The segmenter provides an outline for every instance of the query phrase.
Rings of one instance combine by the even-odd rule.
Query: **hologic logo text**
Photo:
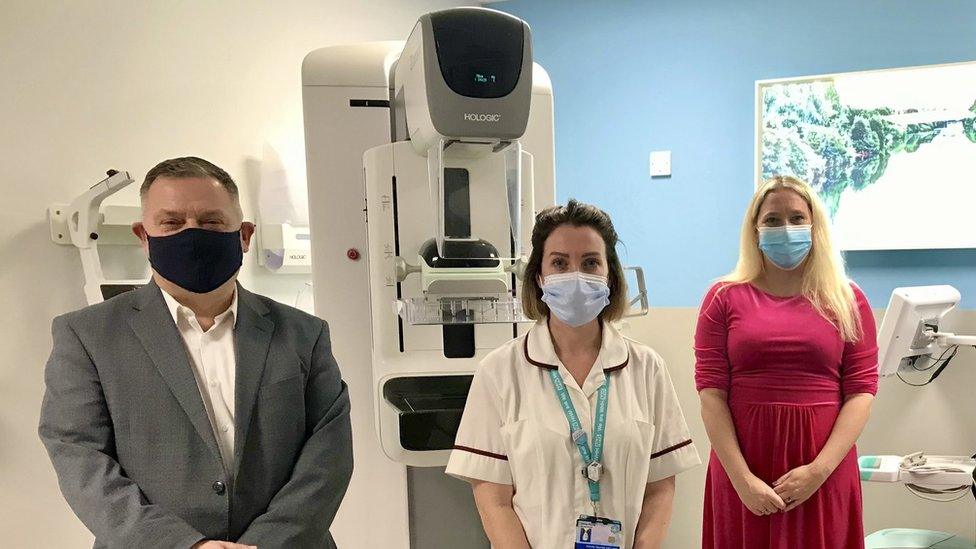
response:
[[[481,122],[490,122],[494,123],[500,121],[501,115],[499,114],[486,114],[468,113],[464,113],[464,121]]]

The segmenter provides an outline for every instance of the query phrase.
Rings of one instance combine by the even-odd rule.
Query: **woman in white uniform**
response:
[[[670,519],[676,474],[700,464],[663,360],[652,349],[622,336],[611,324],[626,312],[627,300],[622,268],[616,252],[617,235],[607,214],[593,206],[570,200],[569,205],[550,207],[537,215],[532,237],[533,249],[525,270],[522,300],[525,313],[537,322],[529,331],[487,355],[476,371],[446,473],[470,482],[483,524],[494,549],[560,549],[589,547],[660,548]]]

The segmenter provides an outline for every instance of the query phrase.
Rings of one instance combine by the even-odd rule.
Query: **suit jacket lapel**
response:
[[[238,283],[238,309],[235,330],[235,339],[237,351],[237,360],[235,398],[235,442],[233,471],[235,476],[239,469],[259,389],[263,376],[275,324],[268,316],[269,310],[255,295],[245,290]]]
[[[220,455],[214,433],[186,352],[186,347],[167,307],[159,288],[153,281],[144,287],[138,290],[141,294],[133,307],[138,311],[129,318],[129,324],[178,401],[187,414],[193,426],[218,460]]]

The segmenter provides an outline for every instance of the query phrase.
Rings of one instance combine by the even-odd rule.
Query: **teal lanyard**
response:
[[[554,385],[557,396],[568,422],[572,439],[576,445],[582,458],[584,465],[583,475],[587,478],[594,517],[599,515],[600,489],[599,481],[602,470],[602,456],[604,443],[608,401],[609,375],[605,373],[605,382],[598,391],[598,398],[596,414],[593,429],[593,445],[592,452],[589,446],[586,433],[583,429],[564,382],[558,370],[552,369],[549,373]]]

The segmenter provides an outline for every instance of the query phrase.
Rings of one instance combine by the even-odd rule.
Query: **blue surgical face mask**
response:
[[[546,303],[551,313],[564,323],[573,327],[579,327],[595,319],[610,302],[609,298],[610,292],[606,277],[575,272],[556,274],[545,277],[541,288],[543,292],[542,301]]]
[[[761,250],[770,261],[779,268],[787,271],[796,269],[808,255],[812,246],[812,225],[797,225],[795,226],[767,227],[759,227],[759,246]]]
[[[165,279],[188,291],[196,293],[207,293],[216,289],[229,280],[241,268],[243,257],[240,230],[232,232],[223,232],[194,228],[187,228],[177,233],[162,237],[148,237],[150,263],[155,271]]]

